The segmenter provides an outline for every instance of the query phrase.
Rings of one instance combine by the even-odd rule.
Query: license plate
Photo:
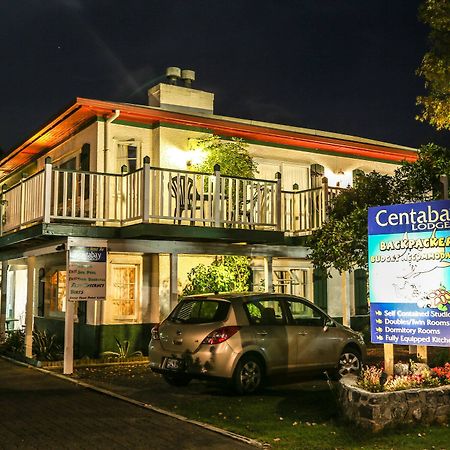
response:
[[[166,369],[175,370],[180,370],[182,367],[182,360],[173,358],[167,358],[166,361],[165,367]]]

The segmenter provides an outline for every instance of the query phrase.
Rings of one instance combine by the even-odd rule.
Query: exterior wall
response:
[[[129,355],[136,351],[141,351],[145,356],[148,352],[148,345],[151,335],[151,329],[154,324],[116,325],[101,325],[97,326],[75,323],[74,330],[74,358],[77,359],[85,357],[93,358],[100,357],[102,352],[109,351],[118,351],[116,339],[122,344],[126,339],[129,343]],[[37,317],[34,321],[35,328],[38,330],[47,330],[51,334],[55,334],[57,342],[62,344],[64,340],[64,321]]]
[[[192,131],[183,129],[161,126],[159,129],[160,167],[185,170],[188,168],[187,162],[192,160],[194,156],[194,152],[189,151],[189,139],[201,138],[207,135],[207,133],[193,130]]]
[[[335,270],[331,270],[332,277],[327,279],[328,299],[328,313],[334,317],[342,317],[344,314],[342,300],[342,275]],[[346,282],[347,286],[347,299],[350,315],[354,316],[355,310],[354,287],[354,275],[352,271],[351,273],[344,274],[347,278]]]
[[[153,157],[153,141],[152,136],[153,130],[149,127],[128,125],[121,123],[120,116],[109,125],[109,131],[108,154],[106,158],[107,162],[106,172],[111,173],[120,173],[121,167],[125,162],[119,160],[119,147],[121,143],[127,142],[131,144],[135,144],[139,149],[138,162],[138,167],[142,166],[142,161],[145,156]],[[104,146],[105,147],[104,139],[105,133],[105,122],[99,122],[99,144],[97,155],[98,163],[98,167],[103,169],[105,158]]]
[[[46,157],[51,156],[53,164],[58,165],[72,158],[81,152],[81,149],[84,144],[90,144],[90,164],[91,170],[95,170],[96,164],[96,160],[95,155],[97,151],[97,143],[98,123],[96,122],[79,132],[63,143],[49,151],[48,153],[38,159],[37,166],[37,170],[43,169]]]

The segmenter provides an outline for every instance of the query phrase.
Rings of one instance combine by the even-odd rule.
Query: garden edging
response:
[[[339,384],[339,400],[342,411],[346,419],[364,428],[374,431],[379,431],[387,427],[393,427],[410,423],[430,424],[434,423],[445,424],[449,422],[450,416],[450,385],[432,388],[411,389],[398,391],[371,393],[356,386],[357,377],[353,375],[349,375],[342,378]]]

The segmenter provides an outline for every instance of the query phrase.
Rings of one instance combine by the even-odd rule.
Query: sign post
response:
[[[69,374],[73,373],[73,353],[74,321],[75,301],[104,301],[106,298],[106,281],[107,241],[103,240],[72,238],[68,238],[66,254],[66,265],[67,269],[66,280],[66,301],[65,328],[64,359],[64,374]]]
[[[369,287],[371,303],[371,342],[381,344],[416,345],[421,356],[426,358],[426,346],[450,346],[450,200],[440,200],[413,204],[393,205],[369,208]]]

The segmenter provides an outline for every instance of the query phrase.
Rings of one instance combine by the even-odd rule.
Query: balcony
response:
[[[150,166],[150,159],[145,157],[143,167],[132,173],[127,173],[126,168],[119,174],[64,170],[52,166],[50,159],[46,160],[45,169],[24,179],[12,187],[3,186],[0,199],[0,236],[6,235],[38,223],[64,223],[96,226],[119,227],[142,223],[242,229],[280,231],[288,235],[306,235],[321,227],[325,220],[330,199],[338,194],[341,188],[329,188],[325,178],[321,187],[315,189],[286,191],[281,189],[281,177],[275,180],[249,179],[221,175],[219,165],[213,174],[168,169]]]

